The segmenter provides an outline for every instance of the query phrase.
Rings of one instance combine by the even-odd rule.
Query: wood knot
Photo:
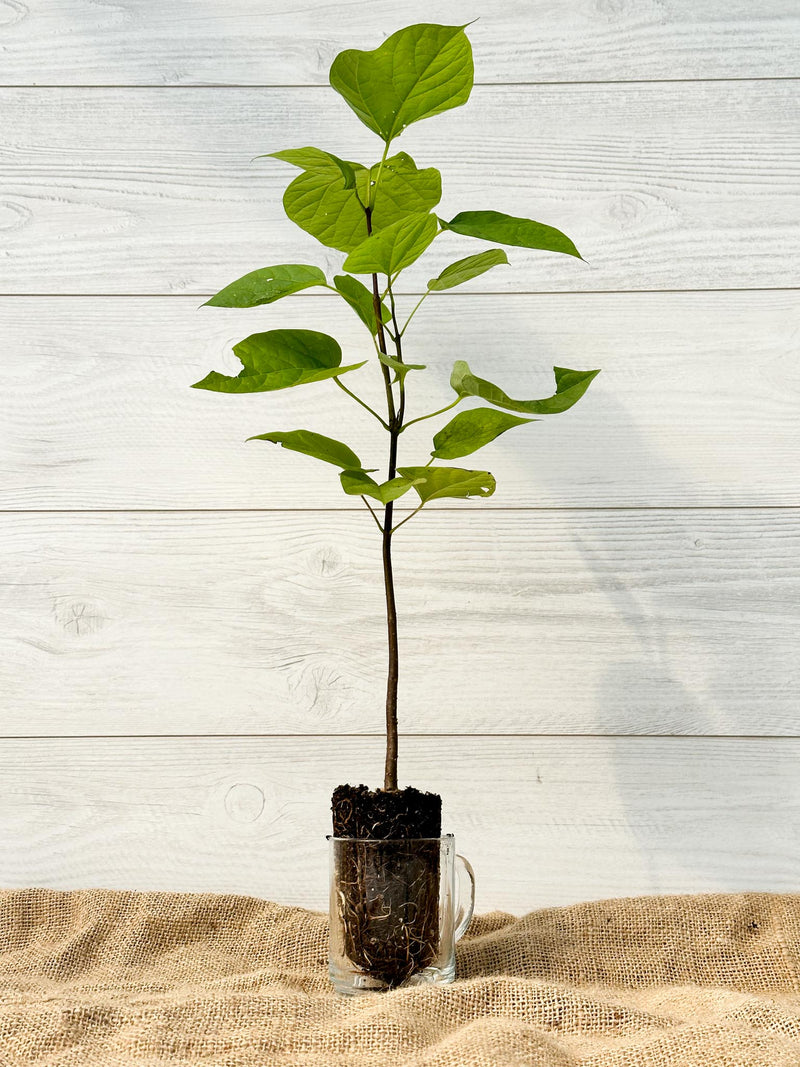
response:
[[[0,201],[0,230],[6,233],[20,229],[27,225],[32,219],[32,212],[26,206],[10,201]]]
[[[11,26],[24,20],[30,13],[28,6],[20,0],[0,0],[0,27],[5,28]]]
[[[253,823],[261,816],[265,806],[265,797],[263,792],[258,786],[248,783],[236,783],[229,788],[225,796],[224,803],[225,809],[229,817],[234,821],[242,823]]]
[[[619,225],[622,230],[627,229],[638,221],[647,211],[645,203],[638,197],[631,194],[619,194],[614,199],[609,208],[609,214]]]
[[[289,691],[296,696],[299,704],[307,714],[312,715],[318,722],[335,721],[341,725],[342,718],[350,712],[354,704],[354,688],[352,679],[343,673],[340,663],[328,663],[324,657],[307,656],[296,666],[289,679]]]
[[[595,6],[598,13],[606,17],[612,21],[618,19],[626,14],[627,3],[626,0],[596,0]]]
[[[87,600],[65,597],[56,599],[53,606],[53,613],[57,623],[66,633],[78,637],[83,637],[99,632],[109,620],[106,614],[99,605]]]
[[[314,555],[311,565],[312,571],[322,577],[332,577],[339,573],[343,567],[342,558],[337,548],[333,545],[323,545]]]
[[[327,41],[317,43],[316,52],[316,69],[320,72],[327,72],[336,54],[339,50],[338,46]]]

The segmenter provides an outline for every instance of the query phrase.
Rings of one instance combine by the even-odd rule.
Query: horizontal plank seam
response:
[[[401,733],[401,740],[420,739],[521,739],[571,739],[575,738],[600,740],[617,739],[632,739],[647,740],[660,739],[729,741],[734,740],[800,740],[800,735],[784,734],[682,734],[598,733],[405,733]],[[82,735],[0,735],[0,741],[31,740],[49,741],[82,740],[195,739],[294,739],[298,740],[383,739],[384,735],[377,732],[373,733],[306,734],[268,733],[140,734]]]
[[[300,507],[268,508],[93,508],[0,508],[0,515],[60,515],[125,514],[284,514],[288,513],[309,514],[341,513],[368,516],[363,508],[351,507],[308,508]],[[543,506],[519,505],[489,505],[469,510],[477,513],[481,511],[502,512],[568,512],[584,511],[588,512],[605,511],[611,512],[648,511],[656,512],[713,511],[774,511],[800,511],[800,504],[730,504],[710,505],[563,505]],[[434,507],[426,509],[426,514],[441,512],[466,514],[463,507]],[[414,510],[414,508],[396,509],[396,513]]]
[[[618,290],[610,289],[588,290],[541,290],[479,291],[463,293],[436,294],[438,299],[489,297],[522,296],[538,296],[637,295],[770,292],[800,292],[800,286],[763,287],[702,288],[680,289],[632,289]],[[27,299],[118,299],[122,298],[202,300],[210,298],[214,293],[127,292],[113,293],[61,293],[55,292],[37,293],[0,292],[0,298]],[[332,299],[332,294],[307,292],[301,295],[303,299],[317,298]],[[423,291],[396,291],[395,296],[421,297]]]
[[[119,89],[172,91],[176,90],[261,89],[303,89],[330,90],[329,84],[324,82],[310,83],[231,83],[197,82],[172,84],[142,83],[101,83],[79,84],[45,83],[0,83],[0,89],[54,89],[58,90]],[[800,75],[763,75],[758,76],[703,77],[693,78],[660,78],[540,81],[474,82],[474,88],[570,86],[676,84],[779,82],[800,81]]]

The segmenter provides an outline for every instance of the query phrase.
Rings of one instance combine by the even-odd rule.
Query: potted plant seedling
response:
[[[392,560],[393,535],[425,506],[447,498],[488,497],[496,491],[493,474],[455,463],[536,416],[564,412],[582,397],[598,370],[580,371],[555,367],[555,392],[545,399],[516,400],[456,359],[450,379],[454,398],[446,407],[409,418],[408,398],[418,404],[425,367],[408,360],[406,331],[427,297],[456,287],[509,260],[501,247],[490,247],[456,260],[428,282],[426,291],[403,311],[397,295],[400,275],[436,241],[451,242],[453,235],[581,257],[570,239],[554,227],[489,209],[463,211],[446,221],[434,213],[442,195],[439,170],[418,166],[408,154],[390,150],[407,126],[466,103],[473,84],[472,52],[464,26],[417,24],[398,30],[373,51],[345,50],[334,59],[329,84],[382,143],[380,159],[371,166],[350,161],[316,147],[299,147],[268,154],[299,169],[282,198],[287,216],[324,245],[345,254],[342,272],[329,280],[319,267],[303,263],[261,267],[229,284],[207,302],[211,306],[243,309],[266,305],[311,286],[326,287],[349,306],[364,326],[365,351],[345,360],[335,338],[313,330],[279,328],[251,334],[232,348],[243,368],[235,377],[212,371],[194,387],[224,393],[265,392],[308,385],[339,388],[358,406],[355,417],[376,419],[386,433],[387,456],[368,465],[345,443],[307,429],[270,430],[247,439],[270,442],[338,468],[341,490],[366,504],[377,528],[382,552],[388,640],[388,671],[386,695],[386,753],[383,788],[340,785],[332,793],[333,841],[341,846],[333,864],[332,923],[337,929],[331,974],[338,990],[388,989],[409,981],[447,981],[453,978],[452,950],[443,950],[450,903],[442,889],[441,796],[411,787],[398,788],[398,633]],[[439,418],[428,457],[401,457],[402,436],[410,425]],[[377,411],[358,393],[360,376],[380,374],[386,407]],[[398,520],[395,503],[410,493],[416,506]],[[474,400],[483,402],[442,419],[451,408]]]

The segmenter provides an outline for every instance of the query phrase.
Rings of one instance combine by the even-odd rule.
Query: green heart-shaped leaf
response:
[[[562,253],[582,258],[571,239],[555,228],[529,219],[511,216],[495,211],[468,211],[460,213],[448,222],[439,220],[443,228],[464,235],[510,245]]]
[[[344,269],[355,274],[381,273],[392,276],[415,261],[435,239],[438,231],[436,215],[423,213],[413,215],[394,223],[369,237],[350,253],[344,263]]]
[[[233,347],[233,351],[244,367],[238,376],[228,376],[213,371],[192,387],[227,393],[243,393],[271,391],[313,382],[340,375],[364,365],[366,361],[344,367],[340,366],[342,355],[341,348],[334,338],[320,332],[298,329],[284,329],[264,332],[251,335]]]
[[[328,284],[325,275],[317,266],[301,264],[287,264],[259,269],[248,273],[224,288],[206,302],[205,306],[230,307],[246,308],[267,304],[308,287]]]
[[[349,275],[336,275],[333,280],[335,287],[354,310],[373,335],[377,333],[376,319],[374,309],[374,300],[373,293],[359,280]],[[381,304],[381,310],[382,322],[387,323],[391,320],[391,313],[385,304]]]
[[[349,252],[369,236],[364,205],[369,200],[371,184],[377,180],[380,169],[380,181],[371,218],[372,233],[376,233],[395,222],[414,214],[425,212],[436,206],[441,198],[441,176],[435,168],[418,169],[409,155],[400,153],[386,160],[381,170],[379,163],[368,169],[357,163],[346,163],[354,176],[354,184],[350,185],[343,176],[340,166],[328,154],[315,149],[300,149],[271,154],[302,167],[305,171],[292,181],[284,193],[283,204],[288,217],[326,246]]]
[[[533,421],[490,408],[475,408],[458,414],[441,430],[433,438],[434,450],[431,454],[434,458],[453,459],[470,454],[484,446],[512,427]]]
[[[431,24],[417,24],[398,30],[372,51],[348,50],[337,55],[330,70],[330,84],[344,99],[364,124],[388,143],[409,124],[464,104],[469,97],[473,82],[473,67],[471,47],[462,27]]]
[[[509,263],[506,254],[502,249],[491,249],[459,260],[446,267],[437,278],[428,281],[428,290],[433,291],[443,291],[464,283],[480,275],[497,265]]]
[[[361,467],[361,462],[356,454],[346,445],[335,439],[306,430],[297,430],[284,432],[271,432],[246,438],[249,440],[263,440],[278,444],[287,449],[307,455],[343,468]]]
[[[551,414],[563,412],[575,404],[584,394],[600,370],[578,371],[555,367],[556,393],[549,398],[529,401],[513,400],[497,386],[472,374],[467,363],[463,361],[455,361],[449,384],[459,396],[477,396],[507,410],[531,414]]]
[[[455,498],[477,496],[487,497],[494,493],[496,486],[495,478],[488,472],[468,470],[454,467],[398,467],[398,473],[409,480],[417,482],[414,487],[422,503],[435,499],[450,497]]]
[[[293,180],[284,192],[283,203],[287,216],[301,228],[319,240],[323,245],[347,252],[359,245],[367,235],[366,217],[364,209],[355,194],[355,189],[346,189],[344,179],[337,168],[331,166],[327,168],[306,171]]]
[[[397,499],[413,488],[414,482],[401,476],[379,484],[362,469],[356,470],[345,470],[340,473],[341,486],[348,495],[369,496],[385,505],[390,501]]]

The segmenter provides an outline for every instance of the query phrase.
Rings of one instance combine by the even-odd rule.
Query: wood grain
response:
[[[425,512],[397,534],[395,562],[401,645],[400,720],[403,734],[594,733],[800,735],[797,704],[800,525],[797,510],[481,512],[479,503],[462,509]],[[284,513],[7,515],[3,517],[0,628],[0,687],[4,695],[4,735],[268,734],[382,734],[386,643],[378,534],[367,514],[292,511]]]
[[[334,54],[347,47],[372,48],[399,26],[431,20],[431,4],[410,0],[400,8],[386,0],[364,0],[335,7],[318,0],[297,8],[269,0],[177,0],[157,6],[144,0],[116,0],[113,5],[77,0],[5,0],[0,10],[0,39],[3,43],[3,84],[137,84],[182,85],[195,83],[286,84],[323,83]],[[495,0],[469,31],[476,55],[476,78],[487,82],[619,80],[661,78],[765,77],[797,75],[798,6],[789,0],[759,0],[757,8],[718,0],[604,0],[566,2]],[[466,15],[462,0],[439,0],[433,17],[440,22],[459,25]]]
[[[538,218],[570,233],[588,262],[511,249],[512,266],[430,302],[425,327],[408,335],[416,359],[429,364],[432,406],[449,401],[448,368],[459,357],[518,396],[547,395],[553,364],[604,370],[576,410],[504,437],[479,457],[499,478],[493,500],[425,513],[400,532],[396,551],[401,623],[401,780],[443,792],[448,828],[478,869],[478,911],[535,907],[624,894],[797,888],[800,814],[797,632],[800,597],[800,472],[796,204],[800,149],[796,83],[799,16],[792,0],[761,0],[757,8],[719,0],[500,0],[471,28],[478,83],[468,107],[411,128],[395,146],[443,169],[442,217],[480,206]],[[328,385],[263,397],[222,398],[187,388],[210,369],[234,368],[230,344],[273,323],[333,331],[350,354],[363,351],[359,327],[318,293],[249,313],[195,309],[203,296],[259,265],[307,260],[335,273],[342,259],[291,226],[280,208],[290,169],[252,156],[306,142],[369,161],[377,143],[325,84],[331,59],[343,47],[371,47],[399,25],[432,18],[429,5],[360,0],[335,9],[316,0],[291,11],[270,1],[0,0],[0,294],[4,384],[0,398],[0,680],[4,712],[0,750],[0,884],[234,891],[325,908],[329,792],[340,781],[379,783],[385,644],[376,531],[311,461],[243,440],[248,434],[304,425],[339,437],[351,410]],[[483,246],[448,234],[406,278],[404,293],[418,292],[447,263]],[[346,438],[365,458],[384,442],[358,417]],[[416,428],[402,443],[425,460],[435,422]],[[442,0],[436,21],[462,22],[463,4]],[[357,380],[369,398],[375,386],[370,367]]]
[[[402,780],[443,794],[445,829],[476,868],[478,912],[499,908],[520,914],[534,908],[618,896],[658,893],[795,889],[800,877],[797,843],[800,821],[799,740],[601,738],[436,738],[407,741],[401,752]],[[7,886],[91,887],[244,893],[322,910],[327,908],[327,844],[331,789],[342,780],[374,782],[382,767],[379,741],[364,739],[183,738],[5,740],[0,751],[0,884]]]
[[[800,146],[796,88],[790,81],[724,83],[485,87],[476,90],[468,107],[411,128],[396,146],[442,168],[445,194],[439,209],[443,219],[469,208],[505,209],[561,228],[574,239],[587,262],[547,253],[513,249],[514,269],[493,271],[490,288],[507,291],[560,291],[755,288],[796,285],[800,258],[796,236],[796,199]],[[0,98],[4,123],[0,150],[1,224],[5,248],[0,261],[0,293],[213,293],[227,281],[266,263],[311,261],[336,271],[343,258],[296,229],[284,216],[280,198],[292,171],[275,160],[250,162],[257,153],[295,145],[298,137],[353,158],[372,158],[377,142],[332,91],[320,87],[260,89],[3,89]],[[446,233],[405,278],[405,289],[415,291],[449,262],[482,246],[468,238]]]
[[[411,416],[442,408],[453,396],[447,380],[454,357],[467,359],[475,371],[501,384],[512,396],[548,396],[553,388],[552,365],[603,370],[584,399],[573,410],[515,430],[460,463],[493,471],[499,488],[481,507],[795,505],[800,499],[800,367],[795,354],[800,308],[795,293],[749,293],[480,295],[452,294],[428,299],[406,335],[406,355],[429,368],[407,384]],[[222,396],[188,388],[212,369],[239,368],[229,348],[244,335],[273,325],[306,327],[334,333],[351,362],[371,357],[372,347],[359,321],[336,297],[325,295],[285,301],[272,307],[244,311],[197,307],[197,298],[1,298],[0,319],[6,387],[0,394],[0,505],[4,508],[363,508],[360,500],[342,495],[335,468],[244,438],[273,429],[307,427],[347,441],[371,468],[385,465],[386,433],[330,382],[266,395]],[[425,463],[430,455],[431,437],[452,415],[413,426],[402,439],[401,460]],[[382,381],[373,357],[371,365],[349,376],[352,387],[383,408]]]

